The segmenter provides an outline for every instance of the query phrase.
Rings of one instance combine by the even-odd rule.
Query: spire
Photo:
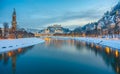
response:
[[[16,15],[16,12],[14,7],[13,15]]]

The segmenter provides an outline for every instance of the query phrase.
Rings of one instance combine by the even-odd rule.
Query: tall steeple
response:
[[[16,12],[14,7],[13,15],[16,15]]]
[[[16,14],[15,7],[13,12],[12,19],[12,32],[15,32],[16,30],[16,24],[17,26],[16,18]]]

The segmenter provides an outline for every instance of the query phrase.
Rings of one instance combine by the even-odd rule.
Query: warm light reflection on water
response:
[[[1,70],[0,70],[1,73],[0,74],[10,74],[12,73],[13,74],[15,74],[16,66],[16,61],[18,60],[16,60],[18,56],[26,52],[33,47],[31,46],[27,48],[19,48],[18,50],[12,51],[7,52],[3,53],[0,54],[0,61],[4,61],[3,62],[4,67],[5,65],[10,64],[12,66],[12,70],[11,69],[11,68],[8,69],[12,71],[13,72],[10,73],[8,72],[5,70],[7,72],[3,73],[2,72]],[[3,68],[1,66],[0,69],[1,69]],[[29,48],[29,49],[28,50],[28,48]],[[10,61],[9,62],[9,60],[10,60]]]
[[[101,46],[93,44],[93,43],[90,44],[85,42],[81,42],[69,39],[67,40],[61,40],[49,38],[50,39],[46,39],[46,42],[42,44],[35,45],[34,47],[23,48],[19,48],[18,50],[8,52],[0,54],[0,74],[32,74],[36,73],[49,74],[86,74],[99,74],[97,73],[104,74],[113,74],[120,73],[120,61],[119,52],[117,51],[110,51],[108,47],[106,48],[104,47],[103,49]],[[31,48],[31,51],[27,51],[30,50]]]

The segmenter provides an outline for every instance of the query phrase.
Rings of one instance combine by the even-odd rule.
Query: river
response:
[[[69,39],[67,40],[50,39],[45,42],[46,43],[39,44],[32,46],[24,48],[19,48],[18,50],[6,52],[7,53],[1,53],[0,56],[0,74],[113,74],[120,73],[120,68],[119,61],[111,54],[106,53],[104,50],[93,48],[89,46],[87,46],[85,42],[81,42]]]

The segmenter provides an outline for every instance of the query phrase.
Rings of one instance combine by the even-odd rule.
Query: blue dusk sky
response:
[[[4,22],[9,22],[7,23],[11,24],[13,9],[14,8],[16,9],[17,17],[17,25],[19,25],[19,27],[27,28],[40,29],[41,27],[45,27],[49,25],[57,24],[61,24],[62,26],[79,25],[81,26],[86,24],[92,22],[99,20],[107,10],[111,10],[112,7],[117,4],[119,0],[0,0],[0,24],[2,24]]]

